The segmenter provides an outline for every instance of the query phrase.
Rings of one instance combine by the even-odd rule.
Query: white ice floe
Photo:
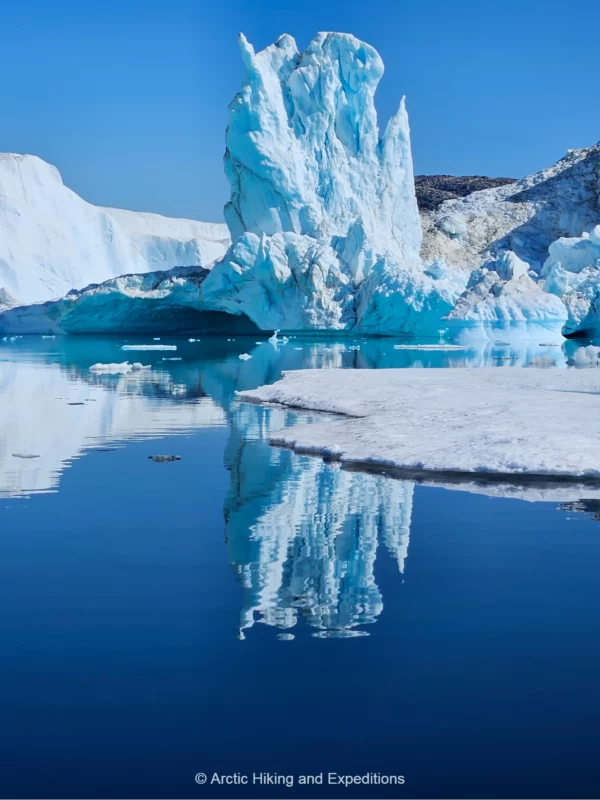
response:
[[[248,360],[252,358],[253,357],[249,354],[247,353],[243,353],[238,356],[240,360]]]
[[[151,365],[144,365],[139,362],[130,363],[128,362],[124,362],[120,363],[97,363],[90,366],[89,370],[94,373],[103,374],[128,374],[132,372],[151,369]]]
[[[173,351],[177,350],[177,345],[123,345],[120,350],[129,351]]]
[[[89,367],[90,372],[102,374],[127,374],[131,372],[133,368],[129,362],[123,362],[121,363],[95,363]]]
[[[600,370],[497,369],[432,369],[305,371],[286,373],[278,383],[241,393],[239,398],[346,415],[313,424],[297,425],[276,434],[271,442],[310,452],[336,457],[343,461],[427,471],[524,475],[600,477]]]
[[[394,346],[394,350],[416,350],[439,351],[457,351],[466,350],[467,348],[461,345],[441,344],[399,344]]]

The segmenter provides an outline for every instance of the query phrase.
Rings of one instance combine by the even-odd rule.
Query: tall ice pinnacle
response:
[[[245,232],[270,235],[291,232],[334,244],[337,237],[348,237],[347,246],[367,252],[367,260],[386,255],[401,258],[418,258],[421,241],[421,228],[415,195],[408,118],[403,101],[380,137],[373,97],[383,72],[383,62],[375,49],[349,34],[319,33],[301,55],[292,36],[284,35],[258,54],[241,34],[239,40],[246,71],[243,86],[230,105],[226,141],[225,168],[231,187],[231,201],[225,206],[225,215],[234,241]]]

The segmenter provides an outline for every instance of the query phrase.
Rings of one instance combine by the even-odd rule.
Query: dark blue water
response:
[[[122,353],[117,341],[19,340],[0,349],[0,740],[2,797],[596,797],[600,660],[600,503],[557,489],[528,491],[508,487],[420,485],[352,471],[268,446],[268,432],[308,417],[236,403],[234,391],[277,379],[283,367],[456,366],[489,361],[493,354],[394,351],[390,342],[361,342],[359,352],[339,343],[292,340],[278,349],[245,341],[177,342],[178,352]],[[128,358],[153,366],[141,374],[93,376],[89,365]],[[327,774],[370,776],[371,784],[345,787],[329,784]],[[251,783],[259,773],[293,777],[294,786]],[[247,785],[210,784],[214,773],[250,777]],[[382,786],[377,776],[404,776],[404,785]],[[323,774],[323,785],[300,785],[300,776]],[[501,365],[525,363],[537,354],[523,351]],[[174,454],[180,461],[153,463],[153,454]],[[204,787],[194,781],[200,771],[209,777]]]

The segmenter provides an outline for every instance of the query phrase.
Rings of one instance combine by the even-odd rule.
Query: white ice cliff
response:
[[[228,231],[225,225],[162,217],[158,214],[133,212],[92,206],[64,185],[58,170],[35,156],[4,153],[0,155],[0,285],[24,302],[29,303],[60,297],[72,289],[80,289],[89,284],[127,273],[166,269],[179,265],[206,265],[223,255],[229,243]]]

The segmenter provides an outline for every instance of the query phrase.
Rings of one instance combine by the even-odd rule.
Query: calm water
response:
[[[0,698],[1,797],[598,797],[597,732],[600,715],[600,503],[562,488],[526,490],[511,487],[421,485],[346,470],[268,446],[269,432],[310,416],[236,403],[234,391],[277,380],[282,369],[477,365],[562,367],[570,353],[553,347],[516,350],[504,347],[453,353],[395,350],[392,341],[322,342],[294,339],[279,348],[250,339],[162,340],[178,351],[122,353],[123,340],[45,340],[38,337],[0,343]],[[405,786],[297,786],[298,775],[325,773],[405,775]],[[294,775],[295,786],[198,786],[193,779],[197,772]],[[152,369],[120,376],[91,374],[90,364],[128,359],[150,364]],[[153,454],[180,455],[180,462],[153,463]]]

